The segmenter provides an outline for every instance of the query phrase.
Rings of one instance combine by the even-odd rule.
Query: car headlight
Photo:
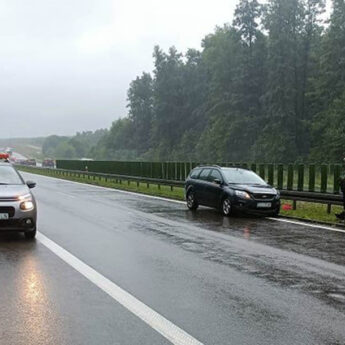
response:
[[[280,191],[278,190],[276,190],[276,194],[277,193],[275,197],[276,199],[280,199]]]
[[[243,199],[251,199],[251,198],[250,194],[244,191],[242,191],[236,190],[235,192],[236,196],[237,196]]]
[[[30,201],[25,201],[20,204],[20,209],[24,211],[29,211],[34,209],[34,205],[32,201],[28,200]]]

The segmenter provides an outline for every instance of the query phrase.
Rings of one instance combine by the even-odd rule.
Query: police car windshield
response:
[[[241,169],[229,168],[223,168],[222,171],[228,183],[237,184],[259,185],[267,185],[267,183],[258,176],[258,175],[251,171]]]
[[[23,182],[16,171],[12,166],[2,165],[0,165],[0,185],[19,185],[23,184]]]

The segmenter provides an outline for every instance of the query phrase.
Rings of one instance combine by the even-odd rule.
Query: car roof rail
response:
[[[209,167],[212,168],[221,168],[221,166],[217,165],[199,165],[196,167],[195,168]]]

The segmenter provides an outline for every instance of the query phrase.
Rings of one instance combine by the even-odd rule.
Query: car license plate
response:
[[[272,203],[266,202],[267,203],[261,202],[263,203],[259,203],[257,204],[257,208],[270,208],[272,207]]]
[[[0,220],[8,220],[9,218],[9,214],[7,213],[0,213]]]

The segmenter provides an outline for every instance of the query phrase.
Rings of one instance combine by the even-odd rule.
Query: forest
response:
[[[99,131],[97,137],[83,154],[96,159],[171,161],[216,161],[297,162],[337,162],[342,160],[345,144],[345,0],[332,0],[332,12],[325,16],[325,0],[270,0],[263,5],[256,0],[240,0],[236,8],[232,23],[220,26],[202,40],[201,50],[190,49],[183,53],[172,47],[166,52],[156,45],[153,52],[154,66],[152,73],[144,72],[130,83],[128,94],[128,114],[122,118],[114,121],[110,129]],[[73,147],[73,139],[69,138],[59,158],[75,158],[76,152],[68,152],[67,144]]]

